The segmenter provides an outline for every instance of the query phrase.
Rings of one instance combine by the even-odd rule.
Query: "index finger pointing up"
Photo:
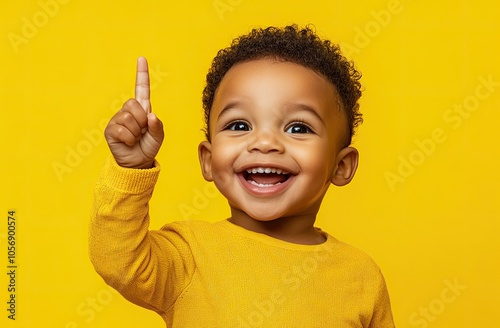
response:
[[[150,81],[148,69],[148,64],[146,58],[140,56],[137,61],[137,68],[135,88],[135,99],[140,103],[143,108],[148,114],[151,112],[150,93]]]

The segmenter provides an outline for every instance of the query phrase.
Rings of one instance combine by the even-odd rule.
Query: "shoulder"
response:
[[[390,308],[390,304],[385,280],[382,271],[373,258],[364,251],[347,243],[339,241],[333,237],[329,236],[329,241],[335,244],[334,250],[328,266],[333,275],[336,279],[341,281],[341,284],[349,290],[349,294],[354,295],[361,295],[367,304],[377,304],[378,307],[381,303],[383,308]]]
[[[331,258],[334,263],[356,277],[362,276],[371,277],[376,280],[383,279],[380,268],[371,256],[361,249],[339,240],[328,234],[328,243],[332,246],[329,246],[331,250]]]

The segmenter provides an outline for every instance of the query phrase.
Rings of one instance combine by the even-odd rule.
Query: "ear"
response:
[[[358,152],[355,148],[351,147],[346,147],[339,152],[337,156],[338,163],[333,174],[331,181],[334,185],[339,186],[343,186],[348,184],[353,178],[357,168],[358,164],[359,156]]]
[[[199,144],[198,149],[198,153],[202,174],[205,180],[210,182],[213,181],[212,170],[212,158],[211,143],[207,141],[204,141]]]

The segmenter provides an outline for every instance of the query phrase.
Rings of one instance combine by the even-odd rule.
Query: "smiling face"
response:
[[[335,87],[327,80],[315,72],[298,64],[268,59],[260,59],[234,65],[225,75],[216,92],[210,116],[210,128],[211,142],[201,142],[199,149],[200,161],[205,179],[214,183],[223,195],[227,198],[232,210],[232,222],[247,227],[253,220],[261,222],[299,218],[309,226],[313,224],[321,202],[330,184],[343,185],[351,180],[357,165],[357,151],[352,147],[342,148],[347,132],[347,123]]]

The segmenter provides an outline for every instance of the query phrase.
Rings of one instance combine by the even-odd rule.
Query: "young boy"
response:
[[[229,202],[231,217],[220,222],[186,221],[170,223],[158,231],[149,231],[148,206],[160,169],[155,159],[164,137],[162,122],[150,111],[148,66],[144,57],[138,60],[135,98],[127,101],[106,127],[105,136],[113,156],[107,160],[97,184],[90,228],[90,256],[98,273],[127,299],[159,313],[170,327],[394,327],[386,285],[378,267],[366,254],[337,240],[314,225],[321,202],[330,184],[342,186],[350,182],[357,168],[358,151],[350,146],[354,129],[361,120],[357,101],[361,95],[359,79],[360,75],[341,54],[338,47],[319,39],[310,28],[289,27],[258,29],[235,40],[230,47],[219,51],[208,74],[203,96],[206,125],[206,141],[201,142],[198,151],[203,176],[208,181],[212,181]]]

